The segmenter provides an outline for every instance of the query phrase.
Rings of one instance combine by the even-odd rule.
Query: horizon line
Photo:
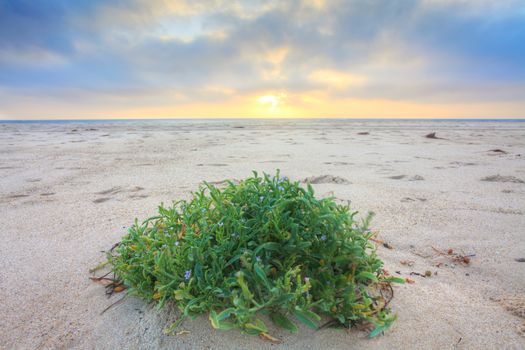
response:
[[[80,121],[78,122],[87,121],[163,121],[178,120],[182,121],[201,120],[284,120],[376,120],[380,121],[397,120],[432,120],[467,121],[471,120],[482,121],[525,121],[525,115],[524,117],[512,118],[499,117],[485,118],[472,117],[442,118],[429,117],[413,118],[393,118],[367,117],[363,118],[347,117],[172,117],[138,118],[77,118],[69,119],[65,118],[49,119],[4,119],[0,118],[0,123],[5,122],[15,123],[18,122],[41,122]]]

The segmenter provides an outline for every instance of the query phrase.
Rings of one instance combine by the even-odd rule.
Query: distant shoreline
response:
[[[167,123],[173,124],[186,123],[203,124],[203,123],[244,122],[271,122],[275,121],[288,122],[335,122],[333,121],[350,123],[355,122],[525,122],[525,118],[517,119],[479,119],[457,118],[398,118],[305,118],[183,118],[179,119],[175,118],[162,118],[158,119],[78,119],[24,120],[18,120],[14,119],[8,120],[0,120],[0,124],[93,124],[122,123],[131,124],[135,123],[139,124],[146,123],[150,124]]]

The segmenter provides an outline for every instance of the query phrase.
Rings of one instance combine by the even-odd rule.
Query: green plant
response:
[[[318,328],[319,315],[324,315],[341,325],[349,327],[361,322],[369,322],[376,327],[369,335],[374,336],[390,326],[395,318],[387,307],[386,291],[391,291],[390,282],[403,282],[402,279],[385,276],[381,261],[376,255],[368,225],[371,215],[359,223],[355,218],[357,212],[351,212],[349,206],[339,205],[331,198],[316,199],[311,185],[304,189],[298,183],[279,176],[259,176],[255,171],[253,176],[237,183],[229,182],[223,190],[206,183],[187,201],[178,201],[172,207],[159,206],[159,214],[141,223],[136,221],[129,232],[108,256],[112,270],[128,289],[128,293],[157,303],[161,307],[168,301],[174,301],[183,315],[175,326],[187,316],[208,312],[212,327],[225,330],[239,328],[249,334],[265,334],[269,331],[257,314],[264,313],[276,324],[293,332],[297,330],[295,319],[312,328]]]

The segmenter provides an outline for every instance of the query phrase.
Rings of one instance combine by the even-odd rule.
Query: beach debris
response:
[[[105,286],[110,284],[114,282],[114,280],[110,278],[100,277],[89,277],[91,281],[101,284]]]
[[[369,132],[359,132],[356,134],[361,135],[369,135]]]
[[[119,285],[115,287],[114,286],[113,291],[115,293],[119,293],[125,290],[125,288],[121,285]]]
[[[414,265],[415,263],[414,261],[410,260],[402,260],[399,262],[403,265],[410,266],[410,267]]]
[[[176,336],[183,336],[191,334],[191,332],[186,330],[183,330],[178,332],[177,331]]]
[[[426,277],[430,277],[432,276],[432,272],[429,270],[427,270],[423,273],[416,272],[414,271],[410,272],[410,275],[414,275],[426,278]]]
[[[259,337],[264,340],[267,341],[268,341],[274,344],[280,344],[281,342],[282,341],[272,336],[267,333],[263,332],[261,332],[260,334],[259,332]]]
[[[115,293],[119,293],[123,292],[126,288],[126,286],[119,280],[115,278],[113,278],[105,277],[111,273],[111,271],[106,274],[102,276],[98,277],[94,276],[89,277],[90,280],[96,283],[102,284],[105,288],[106,290],[106,294],[109,297]]]
[[[515,261],[518,262],[525,262],[525,258],[516,258]]]
[[[436,248],[432,246],[432,249],[440,255],[449,257],[451,258],[453,262],[460,263],[467,265],[469,265],[471,260],[470,258],[475,256],[475,254],[467,254],[469,255],[463,254],[455,253],[453,249],[449,248],[447,251],[443,251]],[[443,263],[439,263],[435,266],[440,267]],[[454,264],[451,264],[450,267],[455,267]]]
[[[409,273],[411,274],[410,275],[420,276],[421,277],[425,277],[425,275],[418,272],[413,271]]]
[[[492,182],[501,182],[520,183],[525,183],[524,181],[514,176],[504,176],[497,174],[498,175],[487,176],[481,179],[481,181]]]
[[[436,136],[436,132],[431,132],[433,133],[430,133],[424,136],[427,138],[432,139],[443,139],[441,138]]]
[[[302,181],[303,183],[318,184],[332,183],[335,184],[345,184],[343,185],[350,184],[348,180],[341,177],[336,176],[332,175],[322,175],[320,176],[313,176],[306,178]]]
[[[373,237],[372,235],[372,237],[368,239],[370,240],[378,244],[379,244],[388,249],[394,249],[394,247],[390,244],[389,243]],[[375,236],[377,233],[373,235]]]
[[[409,278],[405,278],[406,283],[410,284],[414,284],[415,282],[415,281]]]
[[[507,154],[507,152],[501,149],[492,149],[490,150],[489,151],[489,152],[503,154]]]
[[[101,315],[103,314],[110,309],[115,306],[119,304],[126,299],[127,295],[124,295],[124,296],[115,302],[111,304],[103,310],[100,314]]]

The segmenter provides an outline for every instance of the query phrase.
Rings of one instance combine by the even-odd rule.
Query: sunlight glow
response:
[[[265,95],[260,97],[259,97],[257,101],[262,104],[267,105],[269,105],[268,111],[272,113],[275,112],[276,109],[279,104],[279,97],[272,95]]]

